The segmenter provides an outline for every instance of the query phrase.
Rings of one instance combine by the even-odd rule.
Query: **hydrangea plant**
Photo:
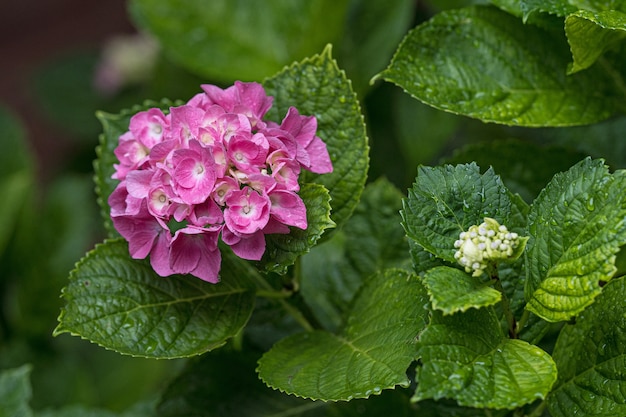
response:
[[[618,166],[610,169],[605,159],[547,149],[524,141],[504,141],[465,148],[437,166],[421,164],[407,193],[369,172],[369,141],[359,98],[352,84],[333,57],[331,47],[280,69],[276,51],[291,52],[293,39],[281,37],[273,56],[261,61],[255,39],[238,39],[242,52],[232,68],[195,47],[199,36],[189,12],[183,34],[177,33],[180,8],[154,8],[149,1],[135,0],[131,6],[136,19],[152,31],[176,60],[208,77],[219,78],[234,71],[246,80],[253,66],[241,64],[253,58],[269,76],[255,82],[237,81],[225,88],[204,84],[200,93],[179,101],[147,102],[116,114],[97,113],[103,127],[95,165],[96,190],[108,236],[76,264],[62,293],[64,304],[54,335],[69,333],[125,355],[155,359],[188,358],[185,366],[163,391],[152,411],[155,415],[363,416],[626,416],[626,290],[622,248],[626,242],[626,171]],[[626,23],[626,7],[616,2],[526,2],[495,1],[489,6],[468,6],[438,13],[407,33],[386,68],[376,69],[372,82],[390,82],[431,107],[486,122],[517,127],[558,127],[596,123],[624,110],[623,34]],[[27,367],[1,375],[12,381],[25,381]],[[215,17],[198,5],[197,14],[213,24]],[[342,33],[333,19],[328,31]],[[221,48],[218,36],[207,51]],[[339,9],[335,1],[324,6]]]

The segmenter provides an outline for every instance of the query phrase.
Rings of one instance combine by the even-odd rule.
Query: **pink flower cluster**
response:
[[[202,85],[203,90],[184,105],[170,108],[168,115],[155,108],[135,114],[130,120],[129,130],[121,136],[115,154],[119,160],[113,178],[121,181],[108,199],[115,228],[129,243],[129,252],[133,258],[142,259],[150,255],[151,266],[159,275],[192,274],[206,281],[218,283],[221,257],[218,247],[219,238],[243,259],[260,260],[265,251],[265,234],[289,233],[289,226],[307,229],[306,208],[298,193],[299,187],[298,178],[302,168],[319,174],[331,172],[332,166],[326,146],[316,134],[317,124],[315,117],[300,115],[294,106],[289,109],[281,124],[262,119],[273,103],[260,84],[237,82],[225,90],[212,85]]]

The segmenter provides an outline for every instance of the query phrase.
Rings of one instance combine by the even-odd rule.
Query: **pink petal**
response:
[[[270,214],[279,221],[287,225],[294,226],[304,230],[307,228],[306,207],[303,201],[298,195],[290,191],[276,190],[269,194],[269,197],[272,203],[270,211]]]
[[[236,235],[226,228],[224,228],[222,232],[222,239],[226,244],[230,246],[234,253],[242,259],[253,260],[260,260],[264,254],[266,245],[264,234],[261,230],[253,234],[241,236]]]

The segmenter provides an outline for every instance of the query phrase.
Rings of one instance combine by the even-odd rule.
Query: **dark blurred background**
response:
[[[60,59],[81,52],[97,51],[107,39],[114,35],[135,32],[126,14],[126,0],[93,1],[77,0],[28,0],[14,1],[2,0],[0,6],[0,102],[20,119],[37,160],[38,178],[44,180],[55,174],[73,156],[73,151],[77,146],[71,132],[62,128],[47,115],[36,95],[36,79],[41,75],[40,70]]]

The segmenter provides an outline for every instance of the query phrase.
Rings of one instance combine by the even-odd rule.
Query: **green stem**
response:
[[[494,287],[501,293],[502,301],[502,308],[506,319],[508,324],[509,336],[513,339],[517,339],[517,327],[515,318],[511,309],[510,303],[508,298],[505,293],[504,289],[500,280],[496,272],[491,273],[491,277],[494,282]]]
[[[524,327],[530,316],[530,311],[526,309],[524,309],[523,313],[518,323],[517,322],[517,327],[516,331],[518,335],[524,328]]]
[[[286,310],[306,331],[310,331],[314,330],[314,326],[310,323],[302,312],[296,307],[288,302],[287,298],[292,296],[295,292],[291,291],[277,291],[259,274],[254,274],[255,279],[259,285],[256,294],[263,297],[275,299],[282,305],[280,306]]]

